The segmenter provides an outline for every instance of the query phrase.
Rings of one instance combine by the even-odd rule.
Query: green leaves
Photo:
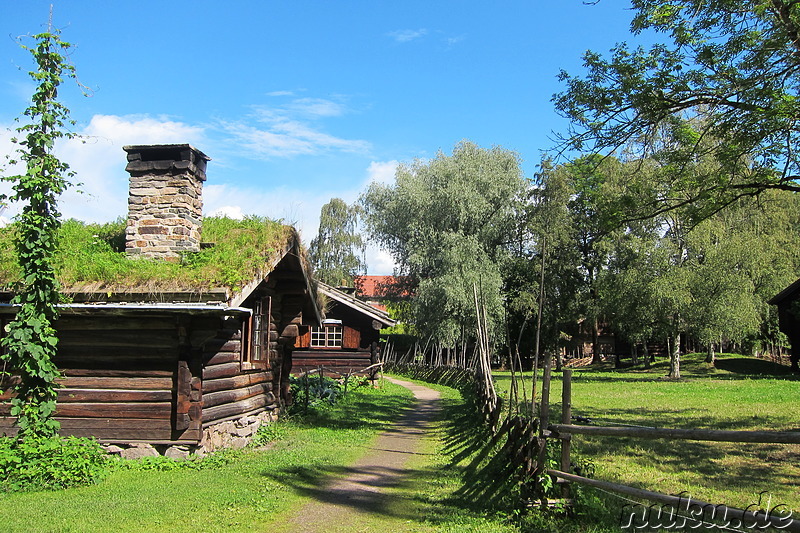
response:
[[[26,162],[26,173],[2,178],[13,183],[9,200],[24,203],[18,219],[14,243],[20,266],[22,282],[13,303],[21,305],[17,315],[7,326],[1,345],[7,350],[3,357],[20,376],[20,382],[16,387],[11,412],[17,419],[21,441],[56,436],[60,425],[51,418],[56,409],[56,380],[60,374],[52,361],[58,341],[52,324],[58,315],[56,306],[60,299],[58,285],[52,266],[56,245],[56,233],[60,225],[57,198],[68,186],[68,167],[51,154],[56,139],[73,136],[63,128],[70,123],[68,109],[55,100],[62,75],[74,76],[74,71],[60,52],[68,49],[70,45],[60,40],[58,30],[35,35],[36,47],[23,47],[31,52],[39,68],[29,74],[38,85],[31,104],[23,113],[31,121],[16,130],[24,139],[15,141],[18,145],[18,160]]]
[[[502,285],[501,265],[506,261],[512,243],[517,241],[525,213],[524,204],[527,198],[528,184],[521,174],[518,155],[497,146],[487,150],[467,141],[457,144],[450,156],[440,152],[433,160],[412,162],[398,167],[395,186],[372,184],[362,199],[366,224],[374,239],[388,249],[399,266],[400,273],[409,275],[417,287],[412,309],[416,325],[424,336],[431,336],[443,346],[454,347],[474,334],[476,319],[473,286],[478,288],[482,305],[486,307],[491,327],[498,329],[502,318]]]
[[[349,206],[342,200],[338,198],[333,198],[321,208],[319,229],[318,234],[311,242],[309,250],[309,258],[314,267],[316,277],[325,283],[335,286],[352,284],[355,276],[366,273],[366,265],[364,257],[365,247],[363,240],[358,230],[358,217],[360,209],[357,205]]]
[[[634,0],[635,15],[631,27],[634,34],[647,30],[663,33],[662,41],[647,48],[631,48],[624,42],[611,50],[610,59],[590,51],[584,56],[586,72],[581,78],[561,73],[567,89],[553,97],[557,110],[572,121],[571,130],[562,137],[562,149],[607,154],[615,151],[629,160],[651,158],[664,164],[666,175],[680,194],[659,198],[657,205],[646,206],[651,214],[693,203],[703,204],[696,212],[705,217],[738,198],[773,188],[800,192],[800,161],[794,155],[800,147],[800,131],[796,126],[800,113],[796,100],[800,85],[800,49],[796,37],[800,28],[800,13],[794,3],[783,0],[762,0],[745,5],[735,0],[677,2],[660,0]],[[703,158],[707,163],[706,173],[698,173],[693,161]]]

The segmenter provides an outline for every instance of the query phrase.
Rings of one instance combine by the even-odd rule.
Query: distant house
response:
[[[781,330],[789,339],[791,346],[791,354],[790,358],[792,371],[800,373],[800,278],[767,302],[778,307],[779,325]]]
[[[372,275],[364,275],[355,277],[355,292],[357,297],[362,300],[379,309],[386,311],[386,302],[407,299],[411,294],[411,290],[409,286],[409,278],[404,276]]]
[[[308,327],[297,340],[293,354],[293,373],[299,373],[321,368],[328,374],[340,375],[350,373],[356,373],[378,362],[380,353],[379,335],[382,328],[395,325],[395,321],[384,311],[358,299],[343,291],[319,282],[317,288],[319,293],[327,302],[326,318],[321,325]]]
[[[274,419],[288,391],[294,343],[302,328],[319,325],[323,318],[295,230],[279,225],[274,242],[259,242],[252,255],[259,260],[245,281],[234,287],[168,279],[126,284],[117,280],[89,279],[65,288],[73,302],[61,306],[61,315],[55,325],[59,339],[55,362],[63,373],[56,414],[64,435],[95,436],[103,442],[125,444],[143,443],[209,450],[225,446],[244,444],[261,423]],[[200,243],[202,227],[202,188],[208,156],[187,144],[181,145],[126,146],[131,184],[126,239],[128,262],[159,260],[177,262],[191,254],[199,257],[214,250]],[[0,378],[0,434],[16,433],[9,410],[11,378]],[[0,301],[0,317],[5,324],[17,312],[7,291]],[[252,230],[233,224],[229,234],[220,239],[236,242]]]

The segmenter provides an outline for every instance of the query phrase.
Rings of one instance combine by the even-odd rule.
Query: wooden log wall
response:
[[[65,377],[59,381],[63,388],[59,389],[56,419],[61,422],[62,435],[95,436],[102,440],[172,440],[174,436],[172,420],[175,376],[178,360],[178,332],[175,320],[162,317],[137,318],[115,317],[62,316],[56,324],[59,337],[58,351],[55,361]],[[0,430],[7,434],[15,433],[12,419],[4,418]],[[5,402],[0,405],[0,415],[9,415],[9,404]],[[6,390],[2,399],[10,399],[10,391]]]
[[[297,374],[323,367],[326,371],[326,376],[331,374],[326,370],[331,370],[335,374],[343,375],[349,373],[354,373],[368,367],[372,364],[372,360],[370,352],[354,352],[330,350],[295,350],[293,353],[293,362],[292,373]]]
[[[242,322],[236,319],[227,319],[223,329],[219,331],[214,339],[206,343],[203,354],[202,377],[202,400],[201,411],[202,425],[206,426],[226,420],[257,413],[275,405],[275,397],[273,391],[273,373],[270,367],[242,370],[241,357],[244,342],[249,340],[242,338]],[[271,322],[270,329],[270,354],[277,339],[276,326]]]

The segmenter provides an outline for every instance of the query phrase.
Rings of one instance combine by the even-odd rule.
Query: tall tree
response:
[[[53,155],[54,141],[71,135],[66,129],[70,123],[68,109],[58,101],[58,88],[65,77],[74,77],[73,67],[66,62],[65,54],[71,45],[61,40],[59,31],[51,28],[47,31],[33,36],[34,46],[22,46],[32,54],[38,69],[29,73],[37,85],[31,104],[24,112],[27,122],[16,130],[22,139],[12,139],[19,147],[17,151],[18,160],[26,166],[26,173],[2,178],[13,183],[13,191],[8,200],[23,203],[21,214],[17,216],[15,247],[22,270],[22,286],[13,300],[19,309],[13,321],[8,324],[2,343],[7,350],[3,356],[20,375],[10,413],[16,417],[21,436],[52,436],[58,433],[59,424],[52,416],[56,406],[56,382],[59,372],[52,360],[58,342],[53,324],[58,314],[56,306],[60,299],[58,283],[52,266],[56,247],[56,236],[60,223],[60,214],[57,208],[57,198],[70,185],[68,166]]]
[[[800,159],[796,157],[800,144],[800,98],[800,4],[792,0],[757,0],[743,3],[738,0],[702,1],[634,0],[631,30],[635,35],[650,29],[664,39],[648,48],[618,44],[607,59],[594,51],[584,55],[586,76],[560,75],[567,89],[554,97],[557,109],[572,121],[572,129],[563,137],[563,148],[602,153],[625,149],[629,157],[644,160],[667,149],[672,155],[669,180],[682,194],[654,195],[648,203],[640,204],[639,216],[694,203],[702,205],[706,215],[742,196],[752,195],[771,188],[800,192]],[[700,157],[714,161],[701,173],[690,164]],[[670,139],[669,147],[663,144],[664,137]]]
[[[398,167],[395,185],[372,184],[363,197],[366,225],[374,239],[391,253],[398,265],[399,273],[410,277],[416,286],[413,312],[417,327],[423,335],[429,335],[444,346],[454,348],[466,341],[474,332],[477,319],[473,287],[477,287],[482,305],[487,309],[490,329],[497,329],[502,319],[503,300],[501,295],[503,280],[500,266],[507,256],[509,245],[518,223],[527,183],[522,176],[517,154],[501,148],[484,149],[467,141],[457,144],[450,156],[440,153],[429,161],[416,161]]]
[[[358,230],[358,206],[348,206],[342,199],[334,198],[321,208],[319,229],[318,234],[311,242],[309,250],[310,260],[314,266],[316,277],[325,283],[335,286],[352,286],[355,277],[366,273],[365,252],[364,242]]]

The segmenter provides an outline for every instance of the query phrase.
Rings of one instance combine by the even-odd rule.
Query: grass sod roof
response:
[[[104,224],[91,224],[71,219],[62,223],[54,266],[63,291],[66,295],[88,292],[139,292],[152,293],[205,292],[215,289],[224,289],[234,294],[258,277],[266,274],[265,267],[274,265],[282,253],[297,237],[294,228],[266,218],[251,216],[242,220],[208,217],[203,219],[202,242],[214,244],[198,252],[185,254],[180,261],[172,262],[128,257],[125,252],[125,221],[120,221]],[[0,229],[0,287],[13,291],[20,281],[20,270],[13,244],[14,224]]]

